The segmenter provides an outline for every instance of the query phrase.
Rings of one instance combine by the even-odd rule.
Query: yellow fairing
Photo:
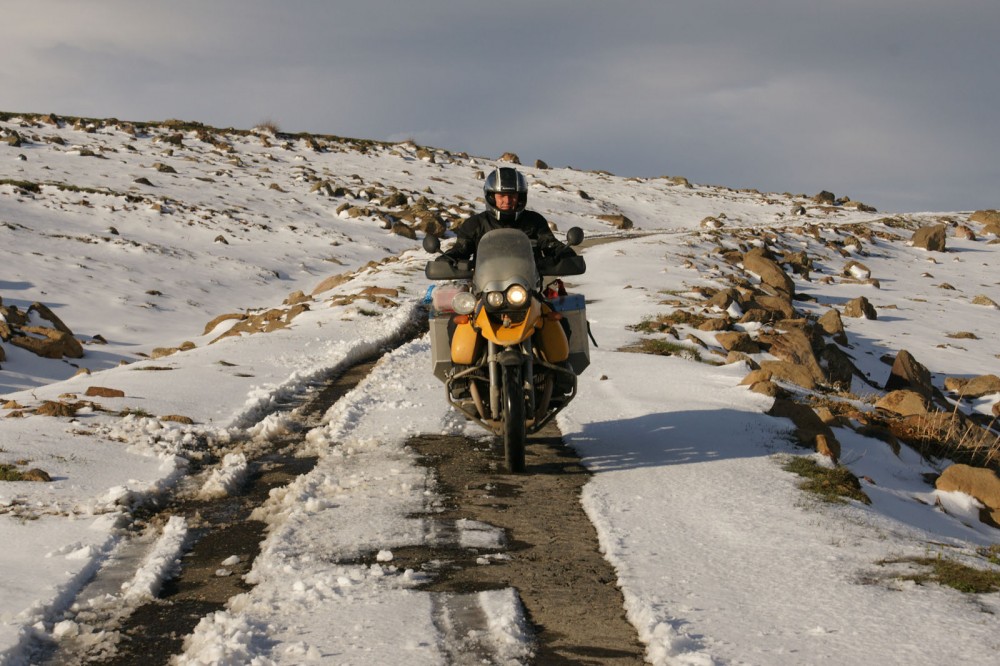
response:
[[[521,322],[507,326],[491,321],[486,312],[485,308],[480,309],[476,317],[476,324],[485,338],[502,346],[509,346],[520,343],[531,336],[540,324],[539,320],[541,313],[541,308],[539,302],[533,300],[525,317]]]
[[[567,360],[569,356],[569,344],[563,327],[557,316],[549,315],[544,318],[540,336],[541,340],[541,351],[547,361],[551,363],[560,363]]]
[[[470,322],[457,324],[453,337],[451,347],[451,356],[453,364],[470,365],[474,362],[478,334]]]

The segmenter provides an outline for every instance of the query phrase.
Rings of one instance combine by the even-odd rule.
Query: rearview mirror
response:
[[[579,227],[573,227],[568,230],[566,238],[567,238],[567,244],[571,246],[576,246],[582,243],[584,236],[583,230]]]
[[[440,250],[440,242],[439,238],[431,234],[426,234],[422,242],[422,246],[425,251],[432,254],[437,254]]]

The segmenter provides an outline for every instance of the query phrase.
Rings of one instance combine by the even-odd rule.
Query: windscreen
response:
[[[502,291],[512,284],[517,283],[531,289],[536,289],[539,279],[535,265],[531,242],[525,233],[516,229],[497,229],[488,232],[481,238],[476,253],[475,268],[473,286],[476,293],[487,291]]]

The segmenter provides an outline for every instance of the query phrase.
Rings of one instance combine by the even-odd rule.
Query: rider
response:
[[[576,255],[572,249],[555,238],[545,218],[537,212],[525,210],[527,199],[527,184],[523,175],[512,167],[497,167],[486,178],[484,188],[487,210],[470,216],[456,230],[457,239],[454,246],[438,258],[448,261],[467,260],[474,255],[480,239],[486,232],[500,228],[517,228],[524,232],[532,241],[537,241],[536,250],[542,258],[553,259]]]

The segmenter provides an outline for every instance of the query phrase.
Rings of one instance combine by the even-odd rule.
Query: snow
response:
[[[303,141],[220,133],[234,152],[218,151],[188,131],[180,148],[156,140],[171,132],[155,128],[136,137],[113,125],[90,132],[46,125],[25,128],[14,118],[0,125],[38,140],[0,150],[10,180],[52,183],[33,193],[0,183],[1,297],[4,305],[47,304],[86,344],[82,360],[43,360],[6,342],[0,369],[0,401],[33,408],[45,400],[93,400],[74,417],[12,416],[19,408],[0,409],[0,463],[26,462],[51,474],[51,483],[0,482],[0,539],[11,546],[0,557],[0,664],[29,664],[39,645],[55,640],[103,640],[80,617],[81,607],[136,603],[155,594],[182,556],[189,527],[178,517],[137,537],[129,530],[135,508],[172,492],[209,498],[230,495],[246,479],[248,450],[297,428],[296,405],[325,380],[392,343],[418,316],[427,285],[419,243],[388,233],[375,218],[336,213],[341,200],[310,191],[309,174],[358,190],[376,183],[440,202],[441,210],[470,211],[489,161],[438,153],[434,162],[418,159],[406,144],[315,152]],[[663,179],[622,179],[600,173],[524,168],[531,183],[531,204],[564,231],[574,224],[610,241],[586,249],[589,271],[573,280],[572,290],[586,294],[595,347],[577,397],[557,423],[592,475],[580,498],[625,597],[625,610],[654,664],[993,663],[999,646],[996,595],[965,595],[944,587],[903,582],[884,561],[916,556],[952,555],[988,568],[975,549],[998,542],[1000,532],[978,521],[978,505],[966,494],[938,492],[924,478],[947,465],[838,427],[842,461],[862,482],[873,504],[825,505],[809,498],[780,464],[789,456],[810,454],[792,443],[790,422],[765,415],[772,401],[739,385],[749,368],[618,351],[643,337],[631,327],[702,285],[723,286],[728,267],[713,255],[715,236],[781,227],[816,257],[815,275],[838,275],[852,258],[865,265],[853,281],[795,278],[801,309],[819,314],[863,294],[878,308],[878,319],[846,319],[851,357],[872,383],[855,382],[858,395],[875,395],[889,373],[881,357],[906,347],[935,379],[995,372],[996,309],[971,303],[979,293],[998,301],[995,244],[948,236],[949,253],[931,253],[886,239],[843,243],[842,253],[823,250],[851,222],[892,232],[879,215],[850,210],[791,217],[798,198],[700,185],[686,188]],[[427,575],[396,565],[394,549],[443,542],[486,551],[504,544],[501,530],[470,520],[444,526],[428,517],[442,499],[405,441],[419,433],[484,434],[446,407],[442,385],[430,374],[430,342],[423,336],[394,349],[304,437],[301,454],[318,456],[316,467],[273,493],[253,516],[268,523],[267,535],[246,579],[255,586],[201,621],[185,642],[179,664],[443,663],[470,646],[483,646],[503,664],[531,661],[531,631],[515,589],[468,596],[419,591]],[[217,339],[232,322],[204,330],[218,314],[263,312],[339,273],[350,274],[279,331]],[[121,585],[88,591],[101,570],[126,562],[133,568]],[[367,287],[397,289],[396,307],[351,298]],[[486,614],[486,626],[465,634],[455,616],[471,606]],[[637,233],[621,235],[596,216],[621,213],[636,222]],[[708,345],[701,356],[723,360],[711,333],[686,329]],[[85,398],[91,385],[120,389],[124,398]],[[186,343],[192,349],[153,359],[153,349]],[[722,229],[705,232],[699,222],[709,215],[724,220]],[[230,575],[239,558],[220,559],[218,575]],[[219,462],[194,475],[191,464],[214,456]],[[998,395],[968,406],[987,415]],[[154,170],[154,162],[170,163],[176,175]],[[912,220],[939,221],[940,215],[912,213]],[[960,330],[976,338],[948,338]]]

